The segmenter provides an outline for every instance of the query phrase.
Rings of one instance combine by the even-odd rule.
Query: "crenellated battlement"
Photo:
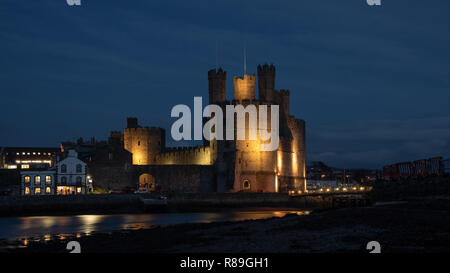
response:
[[[289,127],[293,130],[298,131],[296,130],[301,130],[303,129],[305,125],[305,121],[302,119],[295,118],[294,116],[289,116],[288,121]]]
[[[227,75],[226,71],[222,70],[222,68],[218,68],[220,69],[212,69],[208,71],[208,78],[219,78],[226,79],[226,73]]]
[[[165,131],[163,128],[157,127],[138,127],[136,128],[125,128],[124,130],[129,133],[139,135],[160,136],[162,135],[166,132]]]
[[[161,154],[168,153],[177,152],[181,152],[188,151],[186,152],[198,151],[202,151],[200,150],[207,151],[205,150],[209,148],[209,146],[186,146],[182,147],[166,147],[161,153]]]
[[[285,96],[289,96],[290,95],[290,91],[286,89],[280,89],[279,93],[281,94],[279,95]]]
[[[273,64],[269,65],[267,63],[263,65],[258,65],[257,68],[258,75],[262,74],[262,73],[266,74],[270,74],[275,75],[275,66]]]
[[[210,146],[197,146],[195,147],[179,147],[166,149],[162,152],[156,156],[155,163],[153,164],[160,165],[212,165],[211,150]]]

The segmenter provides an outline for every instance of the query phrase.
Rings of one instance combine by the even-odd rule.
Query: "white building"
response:
[[[56,174],[56,169],[48,169],[50,170],[21,171],[21,195],[51,195],[55,194]]]
[[[86,166],[87,164],[80,160],[76,151],[74,150],[69,150],[66,158],[56,163],[57,173],[56,194],[68,195],[69,194],[86,194],[88,190],[86,178]]]

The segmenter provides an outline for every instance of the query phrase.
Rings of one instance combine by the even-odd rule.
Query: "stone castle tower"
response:
[[[127,127],[124,131],[124,148],[132,153],[132,165],[148,165],[156,163],[156,156],[160,154],[164,146],[165,148],[165,130],[161,128],[153,127],[145,127],[143,128],[138,125],[137,118],[127,118]]]
[[[290,90],[275,90],[275,66],[266,64],[257,66],[259,100],[255,95],[256,75],[243,75],[243,77],[233,77],[234,89],[234,98],[231,102],[226,100],[226,85],[227,73],[220,68],[208,71],[209,93],[209,103],[221,106],[225,113],[226,105],[263,105],[267,105],[269,117],[273,105],[279,105],[279,145],[277,151],[261,151],[262,139],[252,140],[236,140],[236,126],[235,130],[235,140],[219,140],[205,141],[204,145],[199,147],[173,148],[165,148],[165,133],[162,128],[148,127],[141,128],[138,124],[136,118],[127,118],[127,127],[124,132],[124,148],[133,154],[133,165],[147,167],[149,172],[161,177],[155,177],[156,182],[161,179],[161,183],[172,183],[173,174],[162,175],[161,167],[169,165],[178,168],[172,172],[177,172],[185,166],[198,167],[199,174],[191,174],[194,185],[189,188],[195,190],[195,185],[207,184],[210,191],[229,192],[247,191],[252,192],[285,192],[289,190],[305,190],[306,186],[305,122],[290,115]],[[178,176],[185,179],[182,173]],[[269,121],[267,129],[271,129]]]

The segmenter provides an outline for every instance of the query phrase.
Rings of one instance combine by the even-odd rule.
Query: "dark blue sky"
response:
[[[69,7],[65,0],[37,1],[1,0],[0,5],[0,146],[57,146],[60,141],[72,140],[79,136],[106,139],[110,130],[123,130],[126,116],[137,116],[142,125],[161,126],[167,128],[171,127],[170,110],[177,103],[193,105],[193,95],[202,96],[207,100],[207,71],[216,65],[216,40],[219,40],[219,63],[228,73],[228,98],[232,98],[232,75],[242,75],[242,46],[245,39],[247,46],[247,71],[254,74],[258,63],[273,63],[277,69],[276,88],[291,89],[291,113],[307,121],[307,161],[320,160],[337,167],[361,167],[378,168],[385,164],[440,155],[450,157],[450,35],[450,1],[382,0],[382,7],[369,7],[365,0],[249,1],[115,1],[81,0],[82,7]]]

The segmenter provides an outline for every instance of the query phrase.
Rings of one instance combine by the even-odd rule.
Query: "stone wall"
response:
[[[168,149],[163,152],[159,154],[155,157],[156,159],[154,164],[159,165],[211,165],[214,163],[212,159],[211,150],[209,146],[202,146],[198,147],[186,147],[175,149],[170,150]]]
[[[126,194],[122,195],[110,194],[69,195],[45,196],[0,196],[0,216],[41,215],[67,215],[93,213],[116,213],[169,212],[210,211],[214,211],[221,210],[225,208],[240,208],[271,207],[306,209],[316,209],[331,208],[333,204],[333,198],[329,196],[323,197],[318,196],[314,197],[310,196],[305,196],[293,198],[286,194],[268,193],[203,193],[185,194],[178,193],[174,194],[169,194],[169,198],[167,204],[150,205],[146,205],[142,198],[155,198],[155,196],[147,195]]]
[[[183,192],[212,192],[216,191],[217,187],[215,183],[214,171],[212,166],[192,165],[151,165],[147,166],[135,166],[135,175],[134,180],[139,182],[139,177],[144,174],[149,174],[155,178],[156,188],[161,190],[161,192],[176,192],[174,191]]]
[[[108,191],[117,190],[132,189],[136,189],[137,185],[134,179],[134,174],[132,169],[130,165],[123,164],[117,163],[111,163],[109,164],[96,164],[88,165],[88,173],[93,179],[93,183],[94,189],[99,188]]]

